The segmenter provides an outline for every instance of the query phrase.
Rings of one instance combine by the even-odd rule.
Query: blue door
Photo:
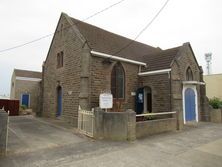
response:
[[[26,105],[24,106],[29,107],[29,94],[22,94],[22,105]]]
[[[186,88],[185,95],[185,117],[186,121],[191,121],[196,120],[195,104],[195,93],[193,89],[189,88],[187,90]]]
[[[57,89],[57,111],[56,116],[61,116],[62,110],[62,89],[63,88],[59,87]]]

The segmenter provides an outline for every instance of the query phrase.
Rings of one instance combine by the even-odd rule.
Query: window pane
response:
[[[119,76],[117,80],[117,86],[118,84],[117,88],[118,92],[117,90],[118,94],[118,98],[124,98],[124,81],[123,76]]]
[[[188,81],[192,81],[193,79],[193,74],[191,68],[189,67],[186,72],[186,78]]]
[[[124,78],[125,76],[124,75],[123,66],[122,68],[121,64],[116,64],[113,68],[111,76],[111,91],[113,95],[114,98],[124,98],[124,92],[125,86],[124,88],[125,83]]]
[[[115,66],[112,71],[111,78],[111,92],[113,96],[113,98],[116,98],[116,71]]]

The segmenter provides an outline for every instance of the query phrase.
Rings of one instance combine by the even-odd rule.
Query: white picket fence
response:
[[[92,111],[89,111],[81,109],[80,105],[79,107],[78,116],[78,126],[79,132],[86,135],[90,137],[93,137],[94,117],[94,113],[93,109]]]

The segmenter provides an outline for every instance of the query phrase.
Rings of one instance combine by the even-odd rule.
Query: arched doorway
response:
[[[191,121],[195,121],[198,122],[198,97],[197,88],[194,79],[195,79],[192,71],[191,67],[187,67],[186,74],[185,72],[185,77],[186,81],[183,82],[183,115],[184,123]]]
[[[195,93],[193,89],[191,88],[187,88],[185,91],[185,118],[186,122],[189,121],[197,120],[196,119],[196,110],[195,97]]]
[[[57,109],[56,116],[58,116],[56,117],[61,116],[62,112],[62,88],[63,87],[59,86],[57,88]]]
[[[152,111],[152,92],[150,87],[144,87],[144,112],[146,112],[151,113]]]
[[[137,114],[148,113],[146,112],[151,113],[152,111],[152,91],[150,87],[146,86],[147,87],[140,88],[137,90],[136,97],[136,112]]]

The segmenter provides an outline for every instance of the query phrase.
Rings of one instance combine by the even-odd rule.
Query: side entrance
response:
[[[136,107],[136,114],[149,113],[153,112],[152,111],[152,95],[151,88],[149,87],[142,87],[144,88],[139,88],[136,93],[136,103],[135,101]]]
[[[25,105],[26,107],[30,107],[30,95],[26,93],[25,93],[21,95],[21,105]]]
[[[62,88],[63,87],[59,86],[57,88],[57,110],[56,115],[57,117],[61,116],[62,112]]]
[[[198,110],[197,105],[198,107],[197,101],[198,103],[197,98],[197,94],[196,87],[184,87],[183,94],[183,109],[184,123],[191,121],[197,121],[198,123]]]

